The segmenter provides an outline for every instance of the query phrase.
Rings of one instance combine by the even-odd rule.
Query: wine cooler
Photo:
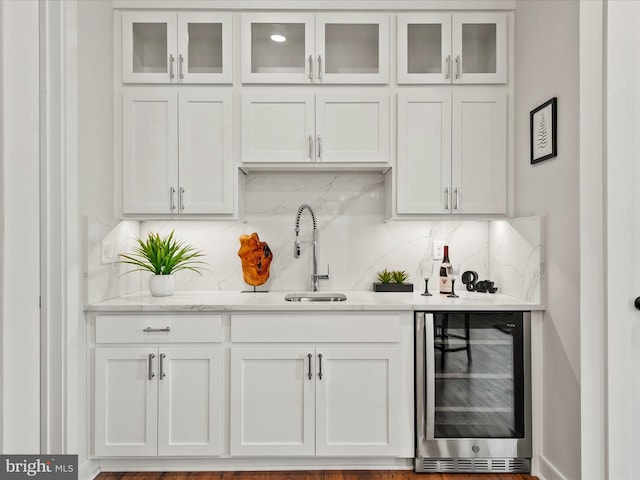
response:
[[[530,327],[530,312],[417,312],[415,322],[416,382],[416,449],[415,472],[529,472],[531,456]]]

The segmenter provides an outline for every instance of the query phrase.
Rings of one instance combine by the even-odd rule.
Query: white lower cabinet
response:
[[[210,346],[190,346],[186,347],[168,346],[142,346],[138,347],[95,347],[95,379],[94,427],[95,455],[99,457],[164,456],[219,456],[222,450],[222,375],[221,348]]]
[[[233,347],[231,357],[231,454],[247,456],[273,455],[288,456],[385,456],[397,454],[400,397],[398,348],[391,346],[359,347],[323,347],[293,346],[289,347]]]
[[[230,431],[230,452],[232,456],[352,456],[410,456],[411,423],[410,416],[411,393],[402,360],[399,317],[393,315],[283,316],[278,318],[253,316],[235,317],[232,321]]]

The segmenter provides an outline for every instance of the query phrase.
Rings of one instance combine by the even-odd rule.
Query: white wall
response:
[[[113,9],[111,0],[78,1],[78,142],[80,215],[88,215],[113,216],[114,188],[113,169]]]
[[[2,289],[0,320],[2,324],[1,351],[3,368],[0,387],[3,392],[3,426],[1,446],[3,453],[38,453],[40,448],[40,394],[39,281],[39,81],[39,24],[38,1],[26,0],[21,2],[0,2],[0,46],[2,83],[0,119],[2,144],[1,156],[3,184],[1,190],[3,208],[1,221]]]
[[[556,1],[517,1],[516,20],[516,57],[515,122],[516,129],[515,216],[547,215],[546,259],[547,309],[542,325],[543,379],[542,392],[543,428],[540,473],[544,478],[561,478],[574,479],[580,477],[580,379],[579,240],[579,6],[578,0]],[[558,157],[530,166],[529,139],[529,111],[555,95],[558,99]]]

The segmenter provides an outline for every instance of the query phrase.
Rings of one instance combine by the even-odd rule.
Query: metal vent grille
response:
[[[417,458],[415,462],[415,471],[418,472],[486,472],[505,472],[528,473],[530,470],[530,459],[524,458]]]

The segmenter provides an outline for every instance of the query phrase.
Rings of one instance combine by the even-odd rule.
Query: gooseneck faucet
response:
[[[318,237],[316,216],[314,210],[307,204],[302,204],[298,209],[296,216],[295,227],[295,232],[296,236],[294,244],[294,258],[298,259],[300,256],[300,246],[299,235],[300,229],[299,224],[302,213],[306,208],[311,215],[313,226],[312,238],[313,256],[312,264],[313,268],[312,279],[312,291],[316,292],[319,291],[319,280],[324,280],[329,279],[329,268],[327,265],[327,274],[318,274],[317,265],[317,241]]]

